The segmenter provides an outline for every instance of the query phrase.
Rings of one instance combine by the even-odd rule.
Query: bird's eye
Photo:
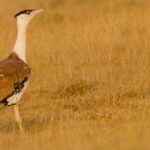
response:
[[[27,13],[28,15],[32,12],[30,11],[26,11],[26,15]]]

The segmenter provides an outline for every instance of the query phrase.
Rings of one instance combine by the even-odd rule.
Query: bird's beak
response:
[[[39,13],[44,11],[44,9],[41,9],[33,11],[33,15],[35,15]]]

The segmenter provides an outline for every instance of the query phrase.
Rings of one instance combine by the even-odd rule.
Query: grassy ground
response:
[[[133,149],[140,150],[149,148],[150,132],[150,37],[150,3],[146,0],[47,0],[23,1],[15,0],[11,3],[7,0],[1,0],[0,5],[0,59],[4,58],[10,53],[15,41],[16,33],[16,25],[13,15],[20,10],[28,8],[44,8],[45,12],[36,17],[30,25],[28,32],[27,55],[28,62],[32,69],[32,76],[29,87],[25,93],[20,104],[20,109],[23,120],[23,124],[27,135],[23,138],[19,133],[17,126],[14,120],[14,113],[12,107],[0,110],[0,149],[9,150],[32,149],[41,150],[47,150],[51,149],[58,150],[108,150]]]

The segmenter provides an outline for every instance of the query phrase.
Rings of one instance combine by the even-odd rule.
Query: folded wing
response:
[[[8,58],[2,61],[0,61],[0,102],[7,98],[11,97],[13,95],[23,88],[25,82],[29,79],[31,72],[31,70],[29,66],[25,63],[14,53],[12,53]]]

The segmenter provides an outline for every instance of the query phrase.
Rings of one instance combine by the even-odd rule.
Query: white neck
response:
[[[26,62],[26,36],[27,24],[23,23],[25,22],[19,22],[21,21],[17,20],[17,24],[18,30],[17,38],[14,48],[13,47],[13,52],[15,52],[22,60]]]

